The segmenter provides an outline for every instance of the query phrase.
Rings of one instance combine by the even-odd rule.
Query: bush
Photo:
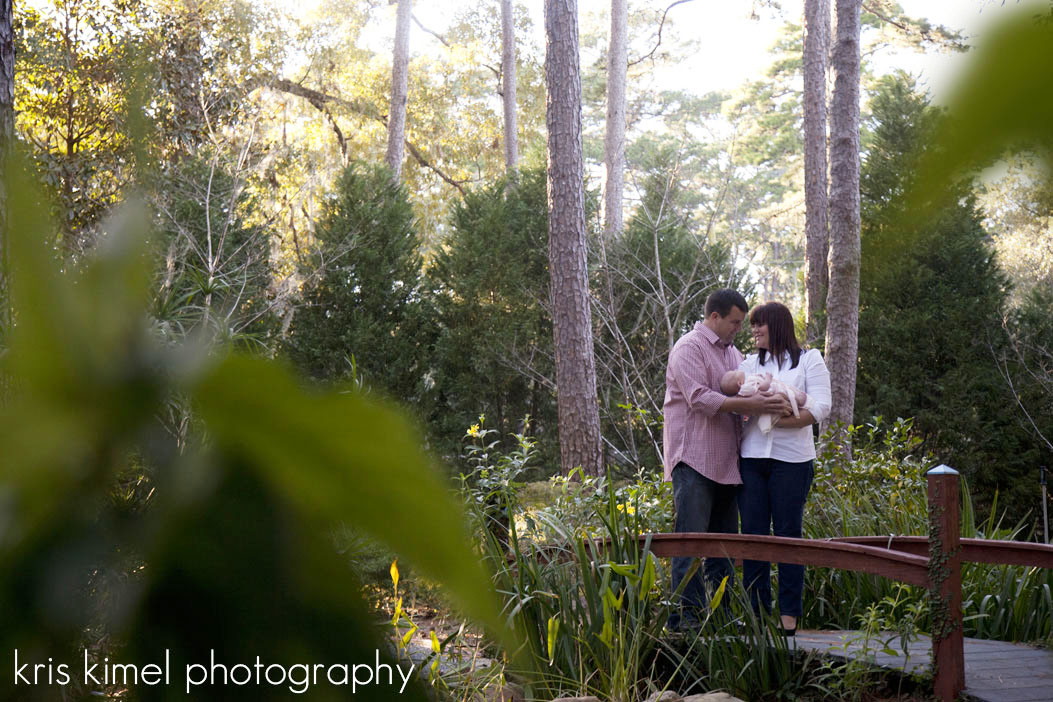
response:
[[[426,356],[432,342],[428,309],[422,300],[420,243],[407,195],[384,167],[354,162],[344,170],[326,201],[316,232],[317,246],[304,273],[303,306],[296,311],[283,349],[304,374],[322,381],[345,381],[355,376],[374,390],[411,404],[423,402],[428,392],[426,377],[430,369]]]
[[[543,170],[524,170],[514,188],[502,180],[468,193],[452,212],[449,235],[427,275],[429,293],[437,311],[439,330],[435,345],[435,390],[441,411],[433,417],[434,430],[440,438],[440,452],[451,457],[459,455],[464,429],[483,413],[503,450],[512,451],[516,443],[509,437],[518,432],[544,438],[538,449],[544,458],[543,465],[558,463],[559,451],[556,442],[556,408],[554,391],[545,380],[554,377],[553,334],[548,306],[548,246],[546,177]],[[519,426],[521,418],[531,416],[530,426]]]

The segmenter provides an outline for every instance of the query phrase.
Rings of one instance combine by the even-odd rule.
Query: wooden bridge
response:
[[[961,561],[1053,568],[1053,545],[1018,542],[960,538],[959,511],[959,473],[943,465],[928,471],[929,536],[851,537],[823,540],[751,535],[695,533],[640,535],[640,546],[647,544],[655,556],[723,557],[836,568],[863,572],[929,588],[933,625],[930,660],[933,664],[935,694],[941,701],[952,702],[966,689],[966,655],[962,626],[961,593]],[[972,695],[974,699],[1005,700],[1053,700],[1053,687],[1042,697],[979,697]],[[970,667],[979,664],[970,655]],[[1048,680],[1053,670],[1046,670],[1044,674]]]
[[[1053,698],[1053,651],[1012,643],[966,638],[964,644],[965,688],[960,696],[970,702],[1050,702]],[[863,658],[874,666],[907,674],[927,672],[931,663],[931,641],[928,636],[919,635],[909,640],[902,651],[897,640],[889,651],[883,650],[883,643],[899,635],[889,632],[879,635],[866,642],[861,632],[845,631],[814,631],[800,630],[796,637],[796,648],[838,658]]]

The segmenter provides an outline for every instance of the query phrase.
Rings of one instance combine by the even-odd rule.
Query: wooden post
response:
[[[959,510],[959,473],[946,465],[941,465],[927,472],[928,488],[929,535],[929,584],[931,607],[934,678],[934,691],[937,698],[945,702],[953,702],[965,687],[961,597],[961,560]]]

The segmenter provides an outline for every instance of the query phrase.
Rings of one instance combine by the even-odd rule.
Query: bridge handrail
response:
[[[926,585],[928,576],[928,557],[911,554],[876,546],[810,539],[758,535],[703,533],[656,533],[640,536],[638,540],[641,548],[649,537],[651,552],[660,557],[686,556],[738,558],[837,568],[869,573],[921,586]]]
[[[670,534],[662,533],[640,535],[639,542],[641,548],[649,542],[651,552],[658,556],[694,556],[740,558],[836,568],[871,573],[911,584],[928,587],[934,621],[932,635],[935,696],[946,702],[957,699],[965,685],[960,570],[962,561],[1047,568],[1053,568],[1053,545],[1020,542],[960,538],[958,472],[942,464],[927,472],[928,486],[929,536],[872,536],[805,539],[756,535],[701,533]]]
[[[961,560],[976,563],[1024,566],[1053,569],[1053,545],[1017,541],[963,538],[959,542],[961,549]],[[929,544],[927,536],[855,536],[851,537],[830,537],[828,541],[877,547],[918,555],[928,556]]]

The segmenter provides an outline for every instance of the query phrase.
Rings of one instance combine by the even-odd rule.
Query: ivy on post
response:
[[[964,658],[961,599],[961,558],[959,512],[959,473],[945,464],[928,471],[929,553],[929,586],[931,602],[934,681],[934,691],[937,698],[949,702],[955,700],[964,688]]]

